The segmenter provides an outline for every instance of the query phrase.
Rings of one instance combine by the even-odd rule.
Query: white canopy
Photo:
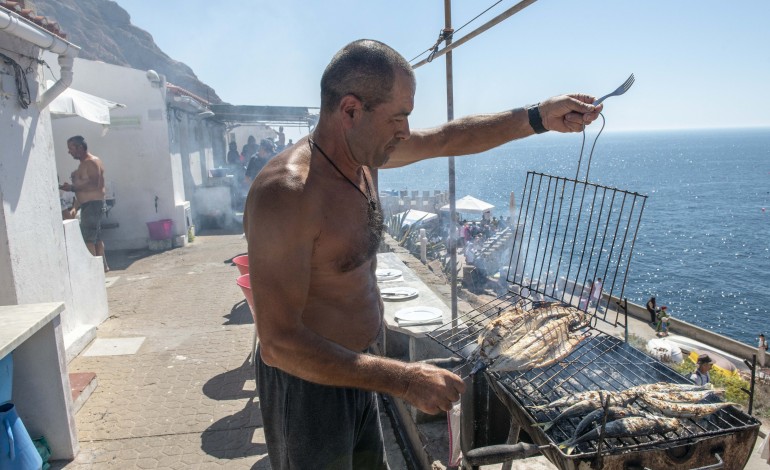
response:
[[[111,101],[86,93],[71,88],[67,88],[58,96],[53,100],[49,107],[52,117],[61,117],[80,116],[90,121],[101,124],[110,124],[110,110],[119,107],[125,107],[125,105]]]
[[[463,213],[477,213],[482,214],[494,208],[495,206],[486,202],[469,195],[457,200],[456,201],[456,211]],[[441,206],[440,210],[445,211],[451,210],[449,204]]]
[[[413,225],[416,223],[424,223],[437,218],[438,216],[437,214],[413,209],[409,209],[408,211],[402,212],[395,215],[399,217],[404,216],[402,223],[402,225]]]

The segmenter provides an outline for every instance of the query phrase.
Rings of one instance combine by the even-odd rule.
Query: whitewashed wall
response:
[[[66,308],[61,317],[65,345],[72,354],[79,352],[70,348],[74,345],[82,347],[95,327],[109,315],[100,258],[87,257],[80,260],[86,264],[96,259],[96,268],[79,267],[68,258],[61,214],[50,115],[47,110],[40,111],[34,102],[38,95],[44,68],[36,65],[26,75],[34,103],[22,110],[17,101],[16,85],[9,67],[0,63],[2,86],[0,94],[0,197],[2,204],[0,211],[0,305],[10,305],[56,301],[65,303]],[[0,48],[15,60],[26,67],[30,62],[30,58],[40,54],[38,48],[0,32]],[[73,268],[83,275],[71,283],[70,273]],[[90,298],[85,311],[76,298]],[[57,71],[57,63],[53,55],[47,62]],[[79,292],[73,295],[73,284]],[[21,57],[10,50],[28,56]]]

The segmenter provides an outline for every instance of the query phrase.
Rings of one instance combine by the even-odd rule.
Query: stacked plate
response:
[[[414,326],[436,324],[441,324],[443,321],[443,314],[441,310],[435,307],[421,306],[414,307],[409,307],[398,310],[394,315],[395,319],[399,326]]]
[[[384,288],[380,290],[381,296],[383,300],[388,301],[403,301],[412,299],[418,297],[419,293],[417,289],[411,287],[403,286],[398,287],[394,287]]]
[[[385,281],[389,281],[398,279],[402,277],[402,271],[395,269],[377,269],[376,272],[377,281],[380,282]]]

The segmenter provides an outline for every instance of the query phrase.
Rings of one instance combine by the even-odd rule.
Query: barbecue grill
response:
[[[542,409],[537,407],[568,395],[590,390],[622,391],[633,386],[658,382],[691,383],[688,379],[623,340],[600,331],[598,322],[627,328],[626,302],[622,300],[635,240],[646,199],[645,195],[588,182],[584,181],[534,172],[528,172],[518,217],[507,278],[509,289],[504,295],[438,328],[427,335],[459,357],[466,360],[475,348],[478,337],[488,323],[513,306],[525,309],[554,305],[569,305],[585,312],[591,320],[582,331],[587,337],[563,359],[549,366],[523,371],[501,373],[484,370],[471,375],[475,365],[465,361],[456,371],[470,385],[463,399],[461,446],[466,467],[505,462],[541,453],[559,468],[643,469],[743,468],[749,457],[759,430],[760,421],[731,406],[701,419],[682,419],[683,428],[665,435],[599,439],[578,445],[570,456],[557,446],[571,437],[582,416],[562,420],[546,431],[531,425],[551,421],[564,408]],[[505,445],[491,440],[494,426],[484,422],[498,414],[493,407],[507,409],[510,424]],[[593,280],[600,277],[604,280],[599,303],[591,302],[590,296]],[[520,430],[524,430],[533,442],[516,444]],[[636,405],[647,411],[655,412],[639,400]]]

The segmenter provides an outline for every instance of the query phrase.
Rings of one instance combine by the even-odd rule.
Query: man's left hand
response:
[[[540,103],[539,108],[544,127],[549,130],[560,132],[581,132],[585,126],[596,120],[604,105],[595,106],[591,104],[596,100],[592,96],[584,94],[569,94],[550,98]]]
[[[73,192],[73,189],[71,184],[67,182],[65,182],[59,186],[59,189],[65,191],[69,192]]]

